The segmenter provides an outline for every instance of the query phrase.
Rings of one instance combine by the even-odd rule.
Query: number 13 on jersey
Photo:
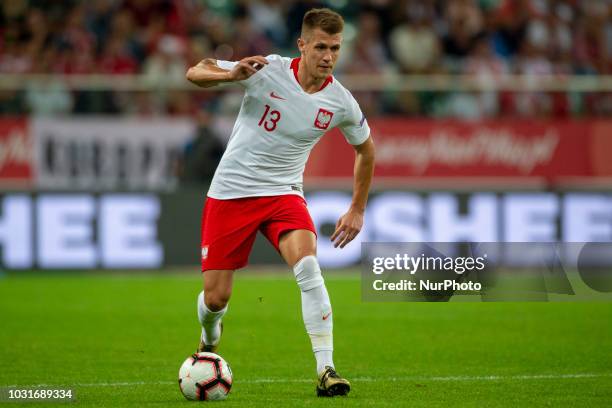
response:
[[[281,119],[281,113],[276,110],[270,110],[270,106],[266,104],[265,106],[266,108],[257,126],[263,126],[265,130],[270,131],[275,130],[277,126],[277,122]]]

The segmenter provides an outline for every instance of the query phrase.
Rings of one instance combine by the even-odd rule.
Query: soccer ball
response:
[[[225,360],[217,354],[206,352],[199,352],[187,358],[180,368],[179,373],[179,387],[184,396],[189,400],[225,400],[230,391],[233,379],[231,369]]]

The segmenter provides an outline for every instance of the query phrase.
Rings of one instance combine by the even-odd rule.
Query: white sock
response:
[[[210,311],[207,307],[204,301],[204,293],[203,291],[198,295],[197,308],[199,321],[202,327],[202,338],[207,345],[215,345],[219,342],[221,333],[219,324],[220,320],[227,311],[227,305],[222,309],[216,312]]]
[[[323,350],[314,352],[316,358],[317,366],[317,374],[320,374],[324,370],[326,366],[334,367],[332,355],[333,355],[333,351],[329,350]]]
[[[308,334],[311,340],[312,347],[317,364],[317,375],[327,366],[334,367],[333,358],[333,319],[331,305],[328,293],[324,283],[316,257],[312,256],[307,256],[299,261],[294,267],[294,272],[301,291],[302,311],[304,323]]]

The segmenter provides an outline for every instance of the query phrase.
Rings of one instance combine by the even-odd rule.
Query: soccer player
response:
[[[302,183],[305,164],[312,148],[327,130],[338,127],[356,151],[353,198],[349,209],[338,221],[331,239],[335,246],[342,248],[354,239],[361,229],[374,166],[374,148],[368,124],[355,99],[332,75],[342,44],[343,17],[329,9],[312,9],[304,15],[301,35],[297,42],[301,56],[293,59],[276,55],[248,57],[236,62],[205,59],[187,71],[187,79],[200,87],[209,87],[226,82],[235,82],[245,87],[245,95],[226,150],[213,178],[204,207],[202,219],[201,254],[204,288],[198,299],[198,315],[202,328],[199,350],[216,352],[222,331],[221,319],[226,312],[232,289],[233,272],[246,265],[257,231],[261,231],[293,270],[301,292],[302,314],[316,360],[318,377],[317,396],[346,395],[350,389],[350,383],[336,373],[333,362],[332,313],[330,301],[316,256],[316,232],[303,197]]]

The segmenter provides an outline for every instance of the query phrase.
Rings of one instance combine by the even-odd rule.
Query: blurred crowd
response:
[[[240,0],[11,0],[0,3],[0,73],[53,74],[67,76],[78,74],[100,74],[106,76],[141,73],[153,91],[112,92],[105,90],[70,89],[67,81],[27,84],[19,91],[0,91],[0,114],[73,114],[193,114],[203,110],[214,111],[236,106],[235,99],[216,92],[167,91],[156,84],[183,81],[186,69],[205,57],[234,60],[250,55],[278,53],[288,56],[297,56],[296,42],[303,14],[312,7],[332,7],[346,18],[345,42],[336,74],[470,74],[492,81],[508,73],[537,77],[543,75],[612,75],[612,0],[330,0],[324,1]],[[608,115],[612,113],[612,96],[606,93],[530,92],[402,92],[382,90],[375,92],[357,92],[356,96],[367,115],[396,114],[419,116],[475,118],[490,117],[555,117]]]

